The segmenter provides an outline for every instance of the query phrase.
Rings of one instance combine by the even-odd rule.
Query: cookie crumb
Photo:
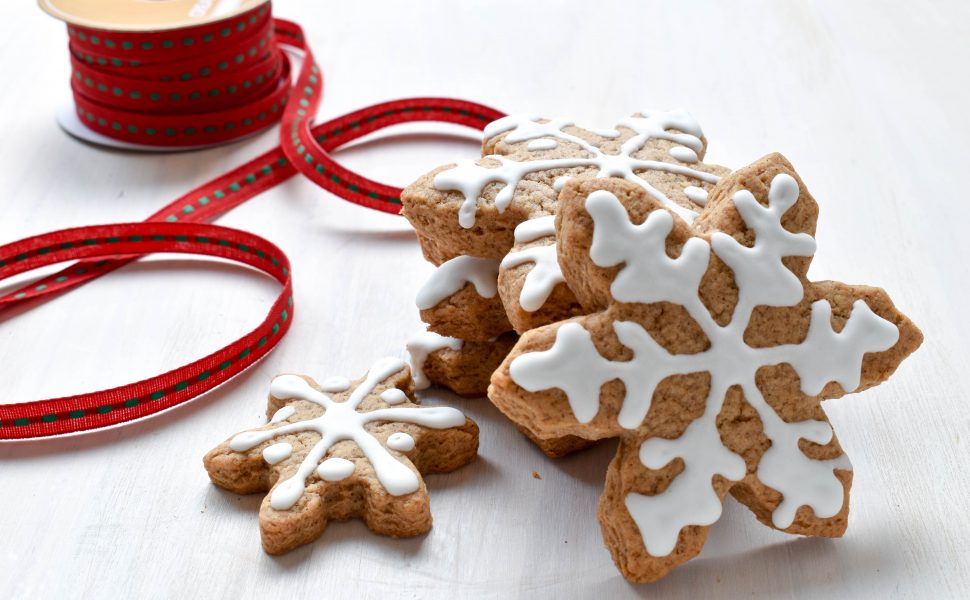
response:
[[[533,478],[539,480],[543,479],[542,478],[538,471],[533,471],[532,474]]]

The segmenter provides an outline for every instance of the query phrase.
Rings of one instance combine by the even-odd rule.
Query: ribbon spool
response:
[[[61,111],[57,120],[69,133],[86,140],[117,147],[156,150],[180,150],[212,146],[249,136],[274,124],[280,118],[290,90],[290,62],[276,38],[300,33],[281,23],[277,34],[268,2],[249,0],[220,20],[214,20],[211,14],[218,5],[210,2],[206,12],[196,6],[183,6],[184,0],[133,2],[129,0],[103,0],[81,4],[76,0],[41,0],[43,8],[68,20],[73,108]]]
[[[171,68],[186,61],[201,61],[204,57],[197,54],[211,32],[252,33],[228,42],[223,50],[242,40],[258,44],[252,64],[278,64],[276,87],[266,83],[245,102],[229,105],[205,105],[214,110],[180,113],[173,99],[170,112],[140,113],[129,104],[132,89],[98,90],[104,97],[85,91],[77,101],[78,114],[95,114],[96,131],[111,140],[128,143],[167,138],[158,147],[172,149],[190,138],[208,146],[198,126],[229,110],[256,112],[256,122],[231,128],[221,143],[270,126],[279,114],[281,145],[176,199],[141,223],[99,226],[54,232],[0,246],[0,280],[51,264],[77,259],[65,269],[0,296],[0,313],[17,304],[59,295],[153,252],[185,252],[220,256],[262,268],[285,287],[261,327],[235,342],[198,361],[144,381],[112,389],[59,399],[0,405],[0,440],[33,438],[87,431],[142,418],[193,399],[243,371],[271,350],[287,331],[293,312],[288,258],[268,241],[248,233],[204,224],[298,173],[341,198],[372,209],[398,214],[401,189],[373,181],[339,165],[329,153],[363,136],[398,123],[438,120],[479,129],[505,114],[484,105],[450,98],[412,98],[374,105],[315,126],[311,123],[322,98],[323,76],[298,24],[271,17],[270,2],[244,2],[230,17],[209,12],[189,27],[161,29],[147,24],[111,29],[78,17],[68,25],[72,51],[98,47],[112,50],[79,59],[91,69],[82,71],[80,85],[87,87],[84,73],[112,76],[129,84],[141,80],[148,66]],[[119,45],[122,50],[142,49],[133,71],[124,65],[100,65],[99,58],[109,63]],[[290,86],[289,62],[278,47],[286,45],[304,52],[304,59],[294,85]],[[99,3],[76,0],[41,0],[42,7],[61,19],[69,7]],[[146,122],[134,118],[171,119],[172,134],[146,131]],[[185,0],[151,4],[131,0],[104,0],[105,4],[131,6],[190,4]],[[238,70],[225,69],[227,79],[248,71],[244,55]],[[259,113],[268,101],[269,109],[265,123],[258,122]],[[118,11],[118,21],[134,18],[124,11]],[[71,81],[76,93],[78,77],[75,73]],[[179,82],[159,79],[158,83],[175,84]],[[216,2],[214,12],[226,3]],[[128,100],[109,101],[126,95]]]

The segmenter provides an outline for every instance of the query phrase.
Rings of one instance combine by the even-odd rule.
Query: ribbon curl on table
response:
[[[336,196],[369,208],[397,214],[400,210],[400,189],[370,180],[339,165],[329,153],[365,135],[396,124],[419,121],[449,122],[479,129],[505,114],[480,104],[448,98],[417,98],[391,101],[371,106],[315,126],[311,123],[322,98],[323,76],[298,24],[270,17],[268,4],[231,19],[175,32],[123,33],[68,27],[76,72],[71,78],[80,117],[94,130],[117,139],[147,143],[149,137],[171,138],[171,145],[186,145],[188,136],[204,145],[217,140],[206,137],[204,116],[194,115],[193,125],[186,125],[182,114],[142,114],[125,105],[76,94],[91,70],[77,71],[78,65],[97,66],[122,79],[130,73],[128,67],[112,63],[112,52],[90,53],[94,47],[138,51],[132,55],[136,67],[160,63],[176,64],[206,42],[208,33],[256,31],[249,39],[262,40],[261,18],[272,24],[273,32],[266,51],[279,53],[277,88],[266,85],[250,97],[254,107],[244,102],[230,110],[243,112],[269,102],[267,125],[259,124],[259,109],[253,123],[221,129],[224,141],[260,130],[272,122],[269,116],[282,113],[281,145],[186,194],[138,224],[105,225],[53,232],[0,246],[0,280],[62,261],[79,260],[62,270],[0,297],[0,311],[23,302],[60,294],[153,252],[197,253],[231,259],[264,270],[285,286],[265,321],[248,335],[198,361],[150,379],[116,388],[59,399],[0,405],[0,440],[33,438],[92,430],[145,417],[195,398],[248,368],[274,347],[287,331],[293,312],[289,262],[280,250],[259,236],[206,223],[299,172]],[[287,44],[306,54],[295,85],[289,86],[289,63],[276,44]],[[125,96],[126,89],[102,83],[111,97]],[[159,119],[154,127],[133,118]],[[165,129],[177,129],[168,136]]]

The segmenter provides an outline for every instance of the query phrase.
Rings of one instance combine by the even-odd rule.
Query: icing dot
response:
[[[325,392],[337,393],[338,392],[343,392],[349,389],[352,384],[348,378],[340,376],[332,376],[325,379],[321,384],[321,389]]]
[[[270,390],[271,395],[280,399],[298,398],[303,396],[310,387],[308,383],[303,378],[296,375],[280,375],[273,379]]]
[[[292,405],[288,405],[283,407],[276,411],[269,422],[271,424],[275,424],[286,420],[295,413],[295,409]]]
[[[553,189],[557,192],[561,191],[566,183],[571,177],[569,176],[560,176],[554,180]]]
[[[397,388],[391,388],[382,392],[380,395],[381,400],[390,405],[394,405],[402,403],[407,400],[406,394],[401,390]]]
[[[277,464],[288,458],[292,455],[292,444],[285,442],[280,442],[267,447],[263,450],[262,454],[264,459],[268,464],[273,465]]]
[[[556,148],[558,146],[558,142],[553,139],[544,138],[540,139],[535,139],[530,141],[527,146],[527,149],[531,151],[544,150],[548,150]]]
[[[409,434],[401,432],[397,432],[388,437],[387,446],[392,449],[402,452],[408,452],[414,449],[415,445],[415,440]]]
[[[355,464],[347,459],[336,457],[331,457],[326,460],[317,467],[317,474],[326,481],[337,481],[345,479],[355,472]]]
[[[688,199],[697,204],[702,206],[706,205],[708,198],[708,192],[702,188],[695,186],[689,186],[684,188],[684,192]]]
[[[696,152],[689,148],[681,146],[675,146],[669,150],[670,156],[682,162],[691,163],[695,163],[699,160]]]

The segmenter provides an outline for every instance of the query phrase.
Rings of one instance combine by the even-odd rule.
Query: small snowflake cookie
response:
[[[517,114],[491,123],[484,132],[482,158],[440,167],[417,180],[402,193],[403,212],[417,231],[425,257],[439,267],[418,294],[417,305],[430,331],[466,343],[484,344],[511,330],[520,333],[585,312],[562,275],[557,257],[554,219],[558,209],[558,196],[567,180],[618,177],[635,183],[684,219],[692,220],[705,203],[708,193],[728,169],[703,163],[707,143],[697,122],[685,110],[648,111],[619,120],[612,129],[583,129],[564,119],[543,119]],[[432,383],[454,388],[453,379],[432,373]],[[483,395],[484,387],[474,391]]]
[[[886,292],[878,288],[807,279],[807,271],[814,252],[818,206],[788,162],[776,153],[720,180],[697,219],[688,219],[639,185],[616,178],[569,181],[558,198],[557,247],[564,278],[588,314],[525,332],[493,377],[489,397],[498,408],[533,437],[544,440],[573,436],[589,440],[617,437],[621,443],[608,471],[597,513],[605,541],[623,575],[634,581],[654,581],[699,553],[728,493],[747,506],[762,523],[793,534],[836,537],[846,530],[852,469],[819,403],[884,382],[923,339],[919,329],[894,307]]]
[[[384,358],[375,363],[364,378],[354,382],[342,377],[331,377],[318,384],[307,376],[281,375],[272,380],[267,413],[271,420],[266,426],[239,433],[210,451],[203,460],[212,482],[225,489],[242,494],[269,491],[260,508],[259,520],[263,547],[269,554],[280,554],[319,538],[330,520],[362,519],[373,532],[394,537],[413,536],[428,532],[432,523],[428,493],[421,474],[450,472],[475,460],[478,446],[478,426],[453,407],[420,407],[413,395],[413,383],[408,365],[396,358]]]

